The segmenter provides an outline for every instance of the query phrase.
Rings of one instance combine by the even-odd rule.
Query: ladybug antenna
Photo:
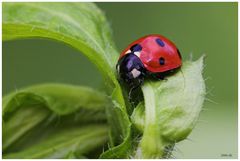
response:
[[[184,82],[183,81],[184,85],[183,83],[183,89],[185,89],[185,77],[182,71],[182,69],[180,69],[181,72],[183,76]]]

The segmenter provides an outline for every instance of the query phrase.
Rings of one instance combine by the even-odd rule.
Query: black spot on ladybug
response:
[[[165,63],[165,59],[162,57],[159,58],[159,63],[160,65],[164,65]]]
[[[141,45],[137,44],[133,45],[130,49],[132,52],[141,51],[142,49]]]
[[[177,52],[180,58],[181,60],[182,58],[179,50],[177,48]]]
[[[156,41],[156,43],[162,47],[164,47],[165,44],[164,43],[161,39],[157,38]]]

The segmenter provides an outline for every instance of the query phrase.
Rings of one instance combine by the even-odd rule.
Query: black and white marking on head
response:
[[[131,72],[133,76],[133,78],[137,78],[141,73],[140,71],[135,68],[131,71]]]
[[[138,57],[140,57],[140,52],[136,51],[138,52],[134,52],[134,54]]]
[[[161,39],[158,38],[155,40],[158,45],[162,47],[164,47],[165,44],[164,43]]]
[[[159,63],[160,65],[164,65],[165,63],[165,59],[162,57],[159,58]]]
[[[131,50],[128,50],[124,53],[127,54],[131,53]]]
[[[140,57],[140,52],[142,49],[141,45],[137,44],[133,45],[130,49],[132,53],[139,57]]]

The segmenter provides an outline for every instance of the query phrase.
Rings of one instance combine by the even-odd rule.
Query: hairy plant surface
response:
[[[3,40],[9,40],[31,38],[46,38],[63,42],[75,48],[88,57],[90,61],[96,65],[101,72],[105,80],[105,92],[100,92],[87,87],[58,84],[46,84],[31,86],[3,97],[3,158],[128,158],[167,158],[174,144],[186,138],[194,127],[203,103],[205,92],[205,85],[202,77],[203,57],[194,62],[184,62],[181,71],[163,81],[147,80],[142,87],[144,99],[134,108],[125,96],[126,90],[118,83],[115,68],[119,54],[112,39],[110,28],[103,13],[92,3],[3,3]]]

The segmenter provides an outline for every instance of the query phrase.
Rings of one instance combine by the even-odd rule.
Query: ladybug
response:
[[[156,34],[151,34],[153,35],[148,35],[140,38],[129,45],[120,55],[117,65],[116,64],[117,71],[121,79],[127,83],[131,88],[131,90],[140,86],[144,81],[145,77],[153,77],[159,79],[164,79],[164,77],[171,74],[175,72],[180,68],[182,64],[181,55],[175,44],[162,35]]]

